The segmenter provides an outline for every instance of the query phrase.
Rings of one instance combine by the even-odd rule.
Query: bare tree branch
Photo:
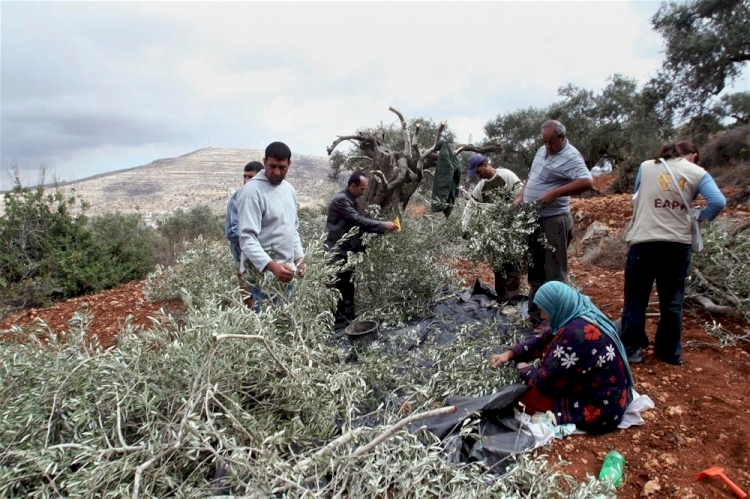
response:
[[[476,146],[472,144],[462,144],[457,147],[454,151],[455,154],[458,154],[462,152],[472,152],[481,154],[496,153],[501,152],[503,148],[502,145],[495,143],[491,143],[483,146]]]
[[[406,121],[402,113],[398,110],[393,107],[389,107],[389,111],[390,111],[397,115],[400,121],[401,125],[404,142],[404,154],[407,158],[411,158],[412,150],[412,144],[409,133]]]
[[[707,279],[703,275],[696,267],[692,269],[693,274],[697,277],[699,281],[718,297],[730,302],[739,310],[741,310],[743,306],[741,300],[737,296],[732,293],[728,291],[723,291],[714,285]]]
[[[424,152],[420,157],[417,164],[417,170],[421,172],[424,167],[424,161],[431,153],[435,152],[437,148],[437,144],[439,143],[441,136],[448,122],[443,119],[437,129],[435,142],[433,146],[429,149]]]
[[[359,133],[358,135],[354,135],[340,136],[332,143],[332,145],[327,148],[328,155],[330,156],[335,149],[341,142],[349,140],[363,141],[367,139]]]
[[[685,297],[689,300],[691,300],[697,303],[704,308],[707,312],[712,313],[719,314],[742,319],[743,317],[742,313],[732,306],[720,305],[716,304],[708,297],[700,295],[692,295]]]
[[[414,144],[416,144],[417,140],[417,138],[421,130],[421,123],[417,123],[415,127],[414,138]]]
[[[313,454],[312,458],[308,458],[301,461],[293,467],[293,471],[297,473],[303,472],[313,464],[313,459],[323,457],[331,454],[340,446],[348,443],[352,440],[359,437],[363,433],[363,428],[360,427],[343,434],[323,447]]]
[[[349,156],[344,162],[341,166],[343,170],[345,166],[347,170],[352,167],[350,163],[354,161],[365,160],[369,160],[370,162],[374,161],[370,157],[366,156]]]
[[[377,446],[394,435],[403,428],[413,422],[431,417],[454,413],[458,410],[456,406],[448,406],[411,415],[403,419],[389,428],[383,433],[369,443],[355,450],[350,456],[354,458],[361,456],[369,452]]]
[[[394,190],[404,183],[406,179],[407,174],[411,171],[408,166],[408,160],[405,158],[400,158],[397,162],[398,167],[398,172],[396,178],[392,180],[389,184],[389,190]]]
[[[370,175],[377,177],[383,184],[384,185],[386,190],[389,188],[389,183],[382,171],[378,170],[374,170],[370,172]]]

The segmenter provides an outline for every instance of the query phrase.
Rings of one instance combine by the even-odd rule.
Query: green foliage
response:
[[[723,131],[746,127],[750,122],[750,92],[738,92],[736,93],[723,95],[717,104],[712,107],[706,107],[691,116],[687,122],[678,129],[678,136],[688,138],[700,148],[702,153],[704,146],[712,147],[713,137]],[[739,157],[726,156],[725,163],[741,160]],[[723,163],[714,161],[706,166],[713,166]],[[727,119],[734,120],[731,124],[725,125]],[[705,158],[704,154],[700,156]]]
[[[55,293],[64,294],[64,290],[55,282],[51,280],[59,264],[50,257],[51,253],[58,253],[76,245],[79,240],[88,238],[85,229],[85,219],[72,213],[77,209],[82,210],[86,207],[74,194],[67,196],[58,190],[48,193],[42,185],[34,189],[24,188],[17,178],[13,190],[4,195],[5,214],[0,221],[0,269],[3,279],[10,287],[10,296],[17,293],[17,298],[31,304],[42,303]]]
[[[720,93],[730,81],[738,77],[750,56],[750,4],[742,0],[692,0],[687,2],[677,2],[664,3],[652,20],[652,27],[664,37],[666,44],[666,58],[663,64],[664,73],[659,77],[671,90],[669,94],[669,106],[683,111],[683,116],[689,116],[711,103],[712,97]]]
[[[543,109],[530,107],[500,115],[486,124],[485,133],[490,139],[503,145],[502,153],[493,156],[493,164],[513,171],[521,176],[525,177],[537,151],[542,144],[540,127],[542,123],[548,119],[547,109]]]
[[[214,241],[205,240],[200,234],[196,239],[185,242],[174,264],[169,266],[157,265],[155,270],[149,277],[146,283],[146,297],[152,301],[161,301],[177,299],[191,306],[204,307],[218,297],[237,291],[236,268],[233,258],[227,246]]]
[[[413,218],[405,215],[401,221],[403,232],[382,235],[364,234],[363,241],[366,246],[366,251],[351,256],[350,263],[355,266],[356,304],[358,313],[364,317],[373,318],[385,324],[394,324],[426,316],[435,298],[440,296],[450,284],[456,283],[454,273],[446,259],[435,255],[437,249],[446,247],[446,243],[459,234],[457,226],[444,223],[445,217],[441,214]],[[379,218],[375,210],[369,216]]]
[[[379,342],[360,352],[358,363],[347,362],[347,350],[330,342],[335,291],[328,286],[337,269],[326,265],[320,232],[307,248],[308,276],[295,282],[298,292],[294,301],[264,307],[259,315],[244,306],[241,293],[234,283],[231,259],[225,246],[200,239],[187,244],[174,269],[161,269],[149,279],[149,291],[161,297],[181,297],[187,308],[180,317],[156,316],[147,332],[124,323],[116,347],[103,352],[85,332],[91,317],[75,314],[68,334],[62,338],[40,326],[36,329],[13,328],[7,341],[0,343],[0,380],[0,486],[1,496],[201,497],[226,494],[270,497],[274,494],[405,498],[414,496],[521,497],[542,489],[548,497],[602,497],[610,489],[595,480],[581,485],[547,466],[543,458],[520,457],[511,464],[510,474],[499,480],[480,464],[454,465],[445,460],[441,444],[429,435],[401,430],[360,456],[353,454],[402,419],[405,406],[417,413],[441,404],[447,396],[487,394],[517,378],[513,369],[487,370],[490,349],[503,341],[492,325],[466,326],[454,345],[441,346],[433,341],[399,359],[386,354]],[[427,377],[418,365],[423,358],[435,363],[435,375]],[[462,433],[477,433],[477,422],[472,420],[463,427]],[[351,439],[336,446],[327,443],[350,432]]]
[[[516,207],[511,206],[515,196],[511,191],[496,189],[485,193],[486,203],[472,203],[471,208],[474,212],[467,227],[469,241],[467,255],[474,262],[486,262],[491,268],[501,269],[504,264],[521,268],[530,258],[529,240],[537,237],[542,243],[546,240],[543,232],[539,230],[538,215],[539,203],[523,203]]]
[[[105,288],[144,277],[154,269],[154,255],[161,241],[156,231],[145,223],[140,214],[134,213],[127,214],[117,212],[105,214],[92,218],[89,223],[92,234],[94,250],[98,255],[98,265],[107,271],[106,281],[101,285]]]
[[[723,116],[731,118],[735,120],[735,125],[750,124],[750,91],[746,91],[723,95],[717,105],[717,113]]]
[[[663,139],[672,131],[670,119],[654,112],[655,102],[663,96],[654,88],[644,87],[642,91],[638,90],[636,81],[619,75],[614,75],[600,94],[568,84],[557,91],[562,99],[545,108],[529,108],[500,115],[485,126],[487,136],[504,145],[503,151],[492,159],[495,164],[512,170],[522,176],[526,175],[536,153],[541,146],[541,124],[548,119],[557,119],[566,126],[568,139],[580,151],[589,167],[601,166],[608,162],[615,168],[622,168],[635,161],[639,163],[657,153]]]
[[[166,241],[166,263],[171,265],[178,250],[185,242],[193,240],[202,235],[203,239],[220,240],[224,237],[224,215],[214,214],[208,205],[199,205],[186,210],[179,208],[168,215],[165,219],[158,222],[158,229]]]
[[[691,261],[691,279],[688,286],[690,291],[694,293],[706,293],[722,305],[728,305],[736,309],[744,316],[746,320],[750,320],[750,263],[750,230],[734,231],[724,222],[717,221],[702,228],[702,235],[704,243],[704,250],[700,253],[693,253]]]
[[[708,169],[719,167],[736,166],[741,164],[750,162],[750,125],[743,125],[726,130],[715,134],[710,141],[701,148],[700,161],[701,165]]]
[[[156,235],[135,215],[112,214],[90,220],[84,215],[86,204],[74,192],[68,195],[57,189],[49,193],[42,184],[33,189],[25,188],[17,178],[14,189],[4,195],[5,213],[0,220],[0,280],[3,284],[0,300],[5,306],[18,307],[45,305],[54,300],[65,299],[87,293],[96,292],[130,280],[144,277],[153,267],[153,257]]]

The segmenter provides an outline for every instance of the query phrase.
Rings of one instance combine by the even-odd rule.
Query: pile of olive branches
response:
[[[280,300],[256,313],[244,306],[227,248],[200,240],[188,246],[176,266],[156,271],[148,285],[152,297],[179,297],[187,308],[178,315],[162,314],[146,332],[125,321],[116,346],[104,351],[85,333],[92,317],[77,314],[71,319],[69,331],[61,340],[43,325],[13,329],[0,345],[0,491],[0,496],[201,497],[234,494],[256,497],[317,495],[326,497],[421,496],[502,497],[611,497],[608,487],[593,479],[581,485],[547,466],[542,458],[519,458],[502,480],[478,463],[456,466],[445,461],[442,444],[429,434],[406,432],[406,424],[434,411],[449,395],[484,395],[517,379],[511,369],[488,370],[487,357],[504,340],[490,323],[467,328],[451,346],[427,345],[400,358],[385,355],[379,343],[358,351],[357,363],[347,361],[349,352],[330,341],[336,292],[329,285],[337,269],[327,264],[320,236],[307,239],[308,275],[295,282],[296,298]],[[437,368],[433,375],[427,377],[417,363],[428,357]],[[469,420],[461,431],[476,434],[478,422]]]
[[[428,315],[430,307],[436,300],[458,290],[458,281],[454,270],[444,258],[444,251],[458,234],[456,225],[447,223],[442,213],[437,215],[430,214],[415,218],[406,218],[401,221],[402,231],[397,233],[380,234],[362,234],[366,251],[351,255],[349,264],[355,268],[356,302],[358,312],[362,317],[377,320],[386,325],[394,325]],[[376,211],[370,215],[377,217]]]
[[[702,233],[704,244],[704,251],[692,254],[691,277],[688,289],[688,297],[696,301],[709,311],[730,315],[750,321],[750,257],[750,232],[745,225],[743,230],[732,229],[726,221],[717,221],[703,228]]]
[[[539,230],[538,215],[538,203],[523,203],[515,207],[512,206],[514,195],[508,191],[497,189],[487,193],[487,203],[473,203],[469,206],[474,212],[466,229],[469,241],[466,255],[472,260],[478,262],[486,262],[491,268],[502,269],[504,264],[516,267],[522,267],[529,257],[529,241],[533,238],[538,238],[541,242],[545,242],[544,234]]]

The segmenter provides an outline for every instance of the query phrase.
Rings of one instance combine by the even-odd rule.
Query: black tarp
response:
[[[527,385],[511,384],[490,395],[479,397],[456,396],[445,401],[446,406],[456,405],[458,410],[452,414],[430,418],[414,423],[409,429],[415,432],[423,429],[431,432],[443,441],[447,460],[451,462],[465,462],[482,461],[489,467],[501,472],[505,469],[503,462],[509,456],[534,445],[533,436],[522,428],[520,422],[512,417],[514,401],[527,390]],[[439,347],[453,342],[464,326],[479,323],[491,323],[500,335],[508,333],[508,320],[502,313],[494,290],[477,279],[474,285],[435,305],[432,310],[434,317],[409,323],[402,328],[380,331],[376,339],[383,344],[383,354],[398,356],[409,352],[418,354],[419,347],[431,338]],[[350,349],[349,362],[357,362],[357,348],[365,345],[375,337],[349,340],[341,331],[334,337],[342,347]],[[479,418],[478,434],[469,437],[462,437],[457,434],[466,418]],[[415,364],[425,371],[425,376],[429,377],[434,367],[429,359]],[[362,424],[378,424],[375,420],[369,419]],[[522,313],[527,309],[525,301],[520,305]]]

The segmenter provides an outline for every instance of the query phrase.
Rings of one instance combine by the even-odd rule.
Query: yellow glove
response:
[[[396,226],[396,232],[401,232],[402,230],[402,229],[399,216],[395,218],[394,222]]]

